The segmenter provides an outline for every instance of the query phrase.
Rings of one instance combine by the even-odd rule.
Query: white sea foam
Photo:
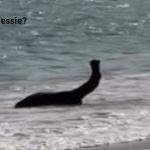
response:
[[[97,111],[93,112],[94,111],[88,112],[89,110],[76,108],[76,110],[68,111],[60,109],[59,111],[64,111],[64,114],[54,113],[51,116],[51,112],[46,112],[43,114],[38,110],[29,110],[30,113],[21,113],[20,117],[25,114],[24,119],[18,117],[17,121],[13,121],[13,117],[8,123],[0,123],[1,133],[0,131],[1,136],[0,140],[4,149],[9,148],[5,145],[11,145],[10,149],[31,149],[38,150],[36,149],[47,150],[49,149],[56,150],[72,149],[87,146],[92,146],[106,144],[128,141],[132,141],[134,140],[148,138],[150,134],[149,123],[150,125],[150,112],[146,109],[138,110],[140,109],[131,110],[119,109],[121,110],[114,109],[100,110],[97,114]],[[78,110],[78,116],[74,113]],[[70,112],[74,112],[67,116]],[[78,118],[80,115],[80,119]],[[53,121],[57,121],[54,123]]]
[[[126,4],[120,4],[116,5],[116,7],[125,8],[131,7],[130,6],[130,4],[128,3],[124,3]]]

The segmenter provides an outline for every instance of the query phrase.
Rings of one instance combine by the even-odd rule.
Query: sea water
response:
[[[25,0],[4,0],[0,0],[0,19],[22,18],[27,17],[25,24],[0,24],[0,150],[67,150],[106,144],[125,142],[142,139],[150,138],[150,58],[150,0],[83,0]],[[98,88],[88,96],[84,98],[82,106],[68,107],[53,107],[55,106],[26,109],[14,109],[15,103],[32,93],[40,91],[47,91],[51,92],[65,90],[70,90],[79,86],[85,82],[89,77],[91,73],[89,62],[92,59],[101,59],[101,69],[103,77]]]

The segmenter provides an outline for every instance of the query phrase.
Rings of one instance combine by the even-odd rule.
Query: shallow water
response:
[[[124,141],[132,141],[138,139],[150,138],[150,115],[150,104],[149,100],[150,94],[150,71],[149,67],[150,47],[149,41],[150,35],[150,12],[149,8],[150,4],[148,0],[143,1],[137,0],[119,0],[103,0],[99,1],[95,0],[66,0],[62,1],[58,0],[42,0],[39,2],[36,0],[18,0],[12,1],[9,0],[5,1],[0,1],[0,13],[3,18],[23,17],[26,16],[27,20],[25,25],[1,25],[0,32],[0,66],[1,70],[0,75],[0,149],[8,150],[58,150],[73,149],[82,147],[113,143],[118,143]],[[17,101],[34,92],[41,91],[55,91],[68,90],[77,87],[85,81],[90,75],[90,69],[88,61],[94,58],[102,60],[101,67],[103,77],[101,83],[94,93],[85,98],[83,106],[69,107],[49,107],[15,110],[13,107]]]

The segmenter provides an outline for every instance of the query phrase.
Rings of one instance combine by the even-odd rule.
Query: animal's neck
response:
[[[74,93],[76,93],[82,100],[82,98],[94,90],[98,85],[101,78],[101,73],[99,72],[99,68],[98,67],[96,68],[92,68],[92,73],[88,81],[86,82],[78,88],[72,91],[74,91]]]

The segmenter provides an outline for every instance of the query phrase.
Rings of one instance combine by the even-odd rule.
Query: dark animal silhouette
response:
[[[36,93],[29,96],[19,102],[15,105],[15,108],[30,107],[35,107],[49,105],[81,105],[82,103],[82,98],[84,97],[95,89],[98,85],[101,78],[101,74],[99,70],[99,65],[100,61],[98,60],[92,60],[91,62],[90,60],[91,70],[92,68],[92,73],[89,79],[89,80],[79,87],[70,91],[65,91],[54,93]]]

